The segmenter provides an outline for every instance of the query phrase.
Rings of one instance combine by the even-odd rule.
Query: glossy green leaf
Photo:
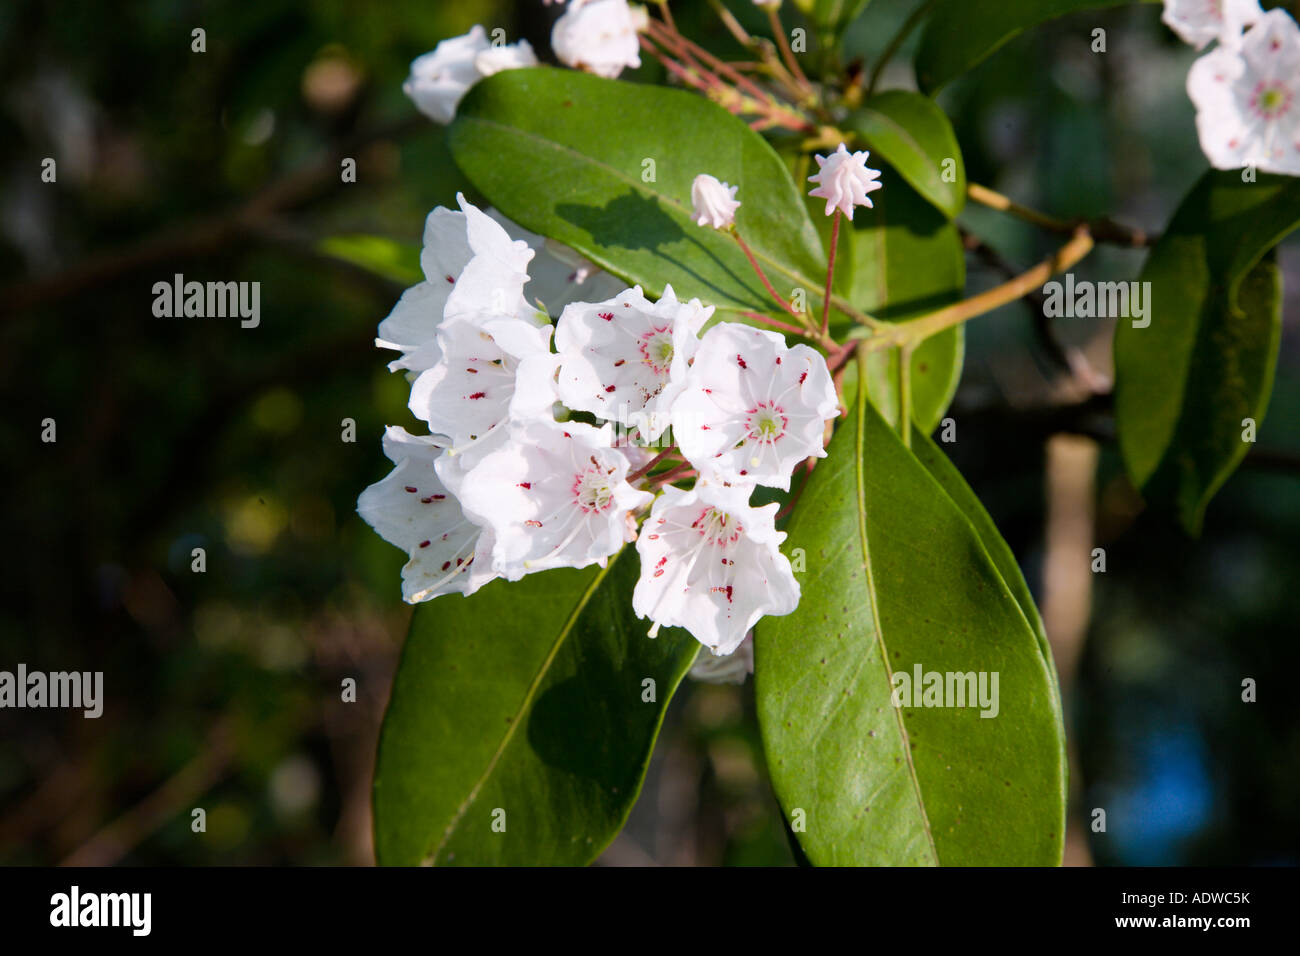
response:
[[[892,321],[908,321],[961,299],[965,281],[965,257],[956,226],[908,185],[885,163],[881,163],[883,187],[872,194],[875,207],[856,211],[852,229],[841,230],[843,240],[851,243],[852,279],[850,300],[876,317]],[[927,435],[935,429],[951,402],[960,379],[964,357],[964,327],[957,326],[927,340],[912,355],[913,421]],[[867,361],[870,398],[892,424],[898,422],[898,350],[875,352]]]
[[[663,631],[653,640],[631,609],[631,593],[637,574],[637,556],[628,548],[605,569],[551,570],[511,583],[495,581],[470,598],[449,595],[416,609],[383,725],[374,785],[376,857],[381,864],[466,864],[583,865],[594,859],[620,830],[635,800],[667,705],[699,646],[685,631]],[[654,679],[656,702],[644,702],[645,679]],[[492,826],[504,810],[504,833]]]
[[[317,242],[317,250],[324,254],[344,261],[386,279],[409,285],[422,281],[424,277],[420,265],[420,246],[402,243],[384,237],[361,234],[349,234],[328,237]]]
[[[847,120],[848,128],[859,134],[871,152],[873,160],[885,159],[922,196],[952,219],[964,207],[966,194],[966,176],[960,150],[951,123],[941,108],[929,97],[909,91],[890,91],[873,97]]]
[[[978,64],[1019,33],[1054,18],[1080,11],[1116,6],[1133,0],[998,0],[992,3],[978,3],[971,0],[936,0],[923,32],[915,63],[918,83],[922,91],[932,95],[951,80]]]
[[[1280,274],[1267,252],[1300,223],[1300,179],[1261,175],[1256,182],[1243,182],[1240,171],[1211,171],[1189,192],[1149,257],[1139,281],[1150,282],[1147,319],[1120,319],[1115,337],[1116,419],[1121,450],[1131,479],[1150,501],[1172,503],[1188,531],[1198,533],[1208,501],[1245,456],[1250,446],[1243,438],[1245,418],[1261,425],[1271,391],[1281,329]]]
[[[572,246],[600,266],[656,296],[670,283],[680,298],[696,296],[722,310],[772,310],[775,305],[734,240],[725,233],[696,225],[691,219],[690,185],[698,173],[708,173],[739,187],[737,225],[777,290],[788,299],[795,286],[811,293],[824,286],[825,256],[791,176],[772,147],[743,121],[701,97],[677,90],[598,78],[576,71],[541,68],[502,72],[475,85],[462,102],[450,131],[450,144],[458,166],[491,203],[522,226]]]
[[[831,443],[828,459],[818,464],[790,521],[788,546],[805,548],[808,570],[801,575],[802,601],[794,614],[761,622],[756,643],[756,690],[761,731],[774,787],[786,815],[803,823],[798,842],[818,865],[1055,865],[1063,848],[1066,760],[1055,681],[1034,629],[968,517],[869,404],[860,400]],[[998,715],[984,718],[979,707],[893,706],[894,674],[912,675],[918,665],[925,672],[998,675]]]
[[[912,447],[916,457],[967,519],[978,536],[987,554],[1015,599],[1036,637],[1044,657],[1054,672],[1054,663],[1044,625],[1031,592],[1013,553],[977,496],[945,453],[928,437],[913,430]]]

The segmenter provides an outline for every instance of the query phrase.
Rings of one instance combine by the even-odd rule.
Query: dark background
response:
[[[341,0],[155,3],[21,2],[0,6],[0,450],[3,454],[0,669],[104,671],[106,706],[98,721],[65,711],[0,711],[0,863],[369,864],[369,785],[378,727],[410,609],[400,602],[399,554],[354,515],[357,493],[388,471],[378,443],[385,423],[411,424],[404,382],[370,343],[404,284],[337,256],[339,236],[371,235],[417,244],[427,212],[467,186],[445,152],[442,130],[418,115],[399,89],[412,58],[477,23],[527,37],[546,59],[551,13],[536,0],[358,4]],[[1110,864],[1295,864],[1300,861],[1300,714],[1289,689],[1300,666],[1300,482],[1299,249],[1285,246],[1286,324],[1274,398],[1257,447],[1211,505],[1202,538],[1190,541],[1167,516],[1145,509],[1122,475],[1104,393],[1092,396],[1058,361],[1064,348],[1106,377],[1111,329],[1103,320],[1061,319],[1046,331],[1024,303],[972,321],[952,454],[1020,558],[1051,630],[1066,693],[1075,790],[1067,862]],[[1205,167],[1182,82],[1195,53],[1160,24],[1158,5],[1075,15],[1024,35],[943,94],[972,179],[1059,216],[1107,216],[1156,232]],[[674,702],[640,803],[604,863],[766,864],[792,861],[764,774],[751,689],[687,684]],[[152,285],[179,272],[188,279],[261,282],[261,327],[243,330],[236,319],[154,319]],[[1014,266],[1029,266],[1058,240],[975,207],[961,219]],[[872,63],[913,3],[876,0],[848,35],[848,55]],[[1134,279],[1143,253],[1104,248],[1075,270],[1078,278]],[[704,0],[673,0],[683,30],[732,54]],[[972,254],[970,291],[1001,282],[1002,274]],[[884,86],[910,86],[909,45],[886,73]],[[765,29],[747,0],[727,3],[757,33]],[[358,159],[358,183],[339,184],[341,156]],[[1086,833],[1092,807],[1107,810],[1107,833]],[[1107,572],[1092,574],[1086,553],[1104,546]],[[191,548],[207,549],[207,573],[190,572]],[[1258,680],[1258,703],[1241,703],[1242,678]],[[358,680],[358,703],[339,701],[343,678]],[[57,158],[58,183],[40,182],[44,157]],[[207,810],[207,833],[190,832],[191,808]],[[56,419],[58,443],[40,442],[42,419]],[[1088,48],[1096,26],[1108,31],[1105,55]],[[207,53],[190,52],[193,28],[207,30]],[[341,419],[356,420],[357,442],[340,441]],[[624,77],[659,82],[655,65]]]

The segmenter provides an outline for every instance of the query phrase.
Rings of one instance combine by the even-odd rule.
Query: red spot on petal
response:
[[[429,546],[431,542],[429,540],[425,540],[419,544],[419,548],[425,548]]]
[[[412,486],[405,486],[405,491],[409,493],[417,493],[417,488]]]
[[[448,570],[451,564],[451,561],[447,561],[442,564],[441,569],[444,572]]]
[[[527,490],[531,490],[531,482],[520,482],[517,486]]]
[[[605,387],[605,393],[613,393],[617,387],[613,385]]]
[[[611,312],[602,312],[597,315],[602,319],[606,321],[610,321],[614,318],[614,314]]]
[[[525,526],[536,528],[540,528],[543,526],[541,522],[534,519],[529,519],[524,522]]]
[[[614,367],[620,367],[625,364],[626,360],[621,359],[613,363]]]
[[[737,353],[736,360],[739,366],[743,369],[747,369],[747,364],[741,355]]]
[[[809,372],[805,371],[801,373],[799,380],[799,384],[803,384],[807,377],[808,373]]]
[[[455,278],[449,274],[445,276],[446,281],[450,284],[455,284]]]
[[[664,573],[663,569],[654,570],[653,577],[658,578]]]
[[[782,364],[782,360],[780,356],[778,356],[775,360],[776,364],[778,365]]]
[[[478,374],[478,370],[474,368],[466,368],[465,372],[472,374]]]
[[[486,394],[485,392],[477,392],[467,396],[471,400],[476,400],[484,398]]]

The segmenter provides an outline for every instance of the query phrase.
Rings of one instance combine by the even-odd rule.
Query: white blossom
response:
[[[670,285],[656,304],[648,301],[638,285],[606,301],[595,303],[580,302],[567,305],[558,321],[555,338],[559,357],[558,396],[568,407],[637,428],[645,440],[656,440],[668,426],[670,408],[684,386],[688,365],[698,343],[697,334],[713,312],[713,307],[703,307],[698,299],[679,303]]]
[[[525,242],[513,240],[501,226],[458,194],[460,213],[438,206],[426,219],[421,265],[426,280],[407,290],[378,329],[377,346],[403,351],[402,357],[390,363],[390,369],[404,368],[419,371],[432,367],[442,356],[435,337],[445,323],[457,321],[481,321],[506,315],[530,316],[534,310],[526,303],[522,290],[528,279],[528,265],[534,254]]]
[[[836,393],[824,357],[803,343],[789,348],[780,334],[735,323],[720,323],[702,338],[687,379],[686,387],[672,407],[673,433],[682,452],[701,474],[716,474],[730,482],[763,484],[788,490],[794,465],[810,456],[824,457],[823,436],[825,422],[839,415]]]
[[[572,248],[556,240],[526,230],[493,208],[485,213],[497,221],[512,239],[525,242],[536,254],[528,266],[529,279],[527,297],[531,303],[539,303],[551,317],[557,318],[565,306],[572,302],[581,300],[596,301],[614,296],[625,287],[622,281],[601,269]]]
[[[454,117],[457,106],[469,88],[481,78],[500,71],[536,65],[536,56],[526,39],[513,45],[493,46],[482,25],[475,25],[467,34],[441,41],[434,50],[418,57],[412,62],[410,75],[403,85],[403,90],[421,112],[440,124],[449,124]]]
[[[778,549],[786,535],[774,528],[775,502],[757,509],[747,503],[753,485],[727,485],[702,479],[690,492],[668,486],[655,502],[636,542],[642,568],[633,596],[633,608],[639,617],[653,621],[652,637],[660,626],[683,626],[715,654],[726,655],[736,650],[749,630],[764,615],[786,615],[796,608],[801,592],[788,560]]]
[[[698,174],[693,181],[691,192],[693,208],[692,216],[698,225],[719,229],[728,229],[734,224],[736,211],[741,204],[735,197],[738,187],[727,184],[708,174]]]
[[[836,151],[828,157],[814,156],[820,170],[808,180],[817,183],[817,187],[809,192],[810,196],[826,200],[825,214],[829,216],[836,207],[851,220],[855,206],[862,205],[872,208],[873,204],[868,194],[882,186],[878,179],[880,171],[866,167],[867,151],[850,153],[842,142]]]
[[[689,677],[700,682],[718,684],[743,684],[747,676],[754,673],[753,633],[751,629],[736,650],[726,655],[718,655],[701,650],[689,671]]]
[[[1239,169],[1249,165],[1265,172],[1300,175],[1300,28],[1281,8],[1270,11],[1246,33],[1238,49],[1219,46],[1193,63],[1187,82],[1188,93],[1197,109],[1197,127],[1202,150],[1217,169]]]
[[[608,78],[616,78],[625,67],[640,67],[638,32],[646,24],[646,14],[643,8],[633,9],[626,0],[573,0],[553,27],[551,41],[556,56],[565,65]]]
[[[554,372],[553,358],[549,352],[550,326],[539,326],[522,319],[505,317],[478,322],[453,322],[439,332],[436,339],[442,355],[436,364],[420,373],[411,390],[409,409],[436,433],[451,437],[455,454],[463,454],[512,417],[520,420],[548,416],[554,400],[554,388],[547,378]]]
[[[409,554],[409,560],[402,570],[404,600],[416,604],[451,591],[471,594],[496,576],[491,569],[492,533],[469,520],[442,477],[448,463],[442,441],[432,436],[413,436],[400,427],[388,427],[383,440],[384,452],[396,466],[384,479],[366,488],[358,499],[358,513],[383,538]]]
[[[628,515],[649,505],[653,496],[627,483],[628,458],[610,446],[610,426],[599,429],[582,423],[535,420],[511,424],[508,439],[478,461],[467,475],[459,491],[467,513],[494,530],[493,569],[513,581],[530,572],[560,567],[584,567],[597,562],[602,565],[633,536]]]
[[[1216,40],[1225,45],[1233,46],[1239,43],[1243,29],[1257,22],[1264,15],[1258,0],[1164,0],[1162,19],[1183,41],[1199,49]]]

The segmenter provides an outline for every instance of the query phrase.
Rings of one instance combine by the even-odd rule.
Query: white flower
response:
[[[775,530],[776,503],[755,509],[747,501],[753,485],[732,486],[700,480],[690,492],[667,486],[654,505],[636,542],[642,568],[633,596],[633,608],[640,617],[653,621],[652,636],[660,626],[683,626],[715,653],[723,655],[734,652],[750,629],[764,614],[785,615],[798,605],[800,590],[788,560],[778,549],[786,534]]]
[[[410,75],[403,85],[403,91],[412,99],[419,110],[438,123],[447,124],[454,118],[457,105],[471,86],[483,77],[504,70],[536,65],[537,60],[530,45],[524,39],[513,45],[493,47],[481,25],[475,25],[467,34],[441,41],[434,50],[418,57],[412,62]]]
[[[688,364],[696,349],[698,332],[714,311],[712,307],[703,307],[697,298],[680,304],[670,285],[656,304],[649,303],[639,285],[601,303],[574,302],[565,308],[557,324],[555,339],[559,357],[558,396],[567,406],[628,426],[637,426],[643,440],[655,440],[668,427],[670,408],[684,386]]]
[[[409,406],[414,414],[429,424],[431,431],[451,437],[455,454],[462,454],[512,417],[521,420],[548,415],[554,399],[554,387],[547,378],[554,372],[554,357],[549,353],[550,326],[538,326],[522,319],[506,317],[479,322],[453,322],[439,332],[436,340],[442,354],[438,362],[420,374],[412,387]]]
[[[839,208],[851,221],[855,205],[874,206],[867,194],[882,186],[878,179],[880,171],[866,167],[867,151],[850,153],[842,142],[837,150],[828,157],[818,155],[814,157],[819,166],[819,172],[808,179],[818,184],[818,188],[811,190],[809,196],[826,199],[825,214],[829,216],[834,208]]]
[[[565,306],[579,300],[593,301],[613,297],[625,287],[622,281],[601,269],[572,248],[553,239],[530,232],[507,218],[492,207],[485,213],[498,222],[512,239],[524,242],[537,253],[528,266],[529,283],[527,296],[529,302],[541,302],[551,317],[558,317]]]
[[[794,465],[810,456],[824,457],[823,436],[825,421],[840,414],[835,391],[824,357],[806,345],[787,347],[781,334],[734,323],[721,323],[709,331],[701,340],[683,392],[672,408],[673,433],[683,454],[704,474],[715,473],[730,482],[763,484],[788,490]]]
[[[481,77],[488,77],[499,72],[536,66],[539,62],[528,40],[521,39],[514,44],[492,45],[475,57],[475,66]]]
[[[444,309],[442,327],[461,321],[476,323],[507,316],[533,320],[539,317],[536,308],[528,304],[522,289],[529,280],[528,267],[535,254],[526,242],[512,239],[500,224],[458,194],[458,201],[466,217],[466,234],[473,256],[451,286]],[[430,268],[425,264],[426,277]],[[445,274],[442,281],[449,282]]]
[[[574,0],[553,27],[551,42],[557,58],[567,66],[580,69],[608,78],[616,78],[624,67],[640,67],[638,29],[645,25],[645,10],[633,11],[626,0]]]
[[[410,559],[402,571],[404,600],[414,604],[450,592],[472,593],[496,576],[491,570],[492,532],[470,521],[440,475],[448,463],[441,441],[433,436],[413,436],[400,427],[388,427],[383,440],[384,453],[397,465],[386,478],[366,488],[358,499],[358,513],[380,536],[408,553]]]
[[[1246,33],[1238,50],[1221,46],[1195,61],[1188,76],[1187,90],[1197,110],[1197,127],[1202,150],[1217,169],[1237,169],[1250,165],[1266,172],[1300,175],[1300,27],[1280,8],[1265,13],[1260,22]]]
[[[442,356],[435,337],[445,321],[480,321],[505,315],[530,315],[533,311],[527,304],[522,293],[533,252],[525,242],[512,240],[502,227],[458,194],[461,213],[438,206],[426,219],[421,265],[427,280],[405,291],[388,317],[379,325],[377,346],[403,351],[403,356],[389,364],[390,369],[405,368],[418,371],[432,367]]]
[[[509,438],[475,464],[459,489],[466,512],[494,530],[493,569],[513,581],[530,572],[559,567],[585,567],[595,562],[602,565],[630,539],[628,514],[650,504],[652,496],[627,484],[628,458],[610,446],[610,426],[600,429],[578,422],[561,423],[539,420],[511,424]]]
[[[1235,45],[1239,42],[1243,29],[1255,23],[1264,15],[1258,0],[1164,0],[1163,22],[1173,30],[1183,41],[1200,49],[1215,39],[1226,45]]]
[[[743,684],[747,676],[754,672],[753,632],[750,631],[736,650],[727,655],[700,652],[688,673],[691,678],[701,682],[717,684]]]
[[[721,229],[729,228],[734,224],[736,211],[741,203],[734,198],[738,187],[729,185],[708,174],[698,174],[693,181],[691,192],[693,208],[692,215],[698,225]]]

